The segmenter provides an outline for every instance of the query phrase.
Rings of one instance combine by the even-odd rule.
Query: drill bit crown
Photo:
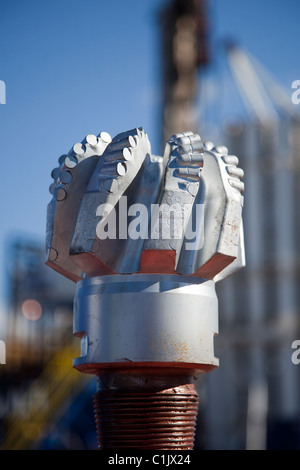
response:
[[[69,153],[59,158],[59,166],[52,171],[54,181],[50,188],[53,198],[48,206],[47,223],[47,264],[60,273],[76,282],[83,278],[111,274],[155,273],[160,274],[174,274],[219,280],[245,265],[242,222],[243,190],[243,172],[238,166],[238,158],[228,154],[227,148],[222,146],[216,147],[210,142],[203,142],[198,134],[186,132],[172,136],[166,144],[163,156],[152,155],[148,136],[141,127],[118,134],[113,140],[107,132],[101,132],[98,136],[89,135],[80,143],[75,144]]]

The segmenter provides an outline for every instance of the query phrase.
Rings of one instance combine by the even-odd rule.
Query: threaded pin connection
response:
[[[99,449],[123,449],[128,448],[150,450],[192,450],[194,445],[198,404],[198,395],[194,385],[189,384],[166,390],[150,392],[140,391],[136,392],[111,391],[98,391],[94,396],[94,407],[98,444]]]

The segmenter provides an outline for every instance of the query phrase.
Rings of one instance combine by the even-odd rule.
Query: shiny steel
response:
[[[218,366],[218,361],[214,356],[214,337],[218,332],[218,305],[213,281],[195,280],[192,285],[190,278],[167,275],[120,275],[96,277],[83,280],[79,282],[74,304],[74,334],[81,338],[81,357],[74,360],[74,367],[95,372],[100,368],[106,368],[110,365],[121,367],[149,367],[158,366],[181,369],[186,368],[199,372],[207,371]]]
[[[245,254],[243,240],[242,213],[244,185],[242,181],[243,171],[238,166],[238,158],[229,154],[225,146],[216,147],[210,142],[203,143],[199,135],[189,132],[173,135],[166,144],[163,157],[151,154],[151,146],[147,135],[141,127],[119,134],[111,140],[107,133],[102,133],[97,137],[90,134],[79,144],[75,144],[67,156],[61,157],[59,167],[52,171],[54,182],[51,188],[53,199],[48,207],[47,228],[47,261],[49,265],[74,281],[81,279],[83,275],[94,276],[121,273],[150,273],[189,275],[217,281],[245,266]],[[116,238],[99,239],[97,232],[100,223],[104,228],[113,209],[119,221],[129,208],[138,204],[149,210],[149,216],[145,223],[148,228],[147,235],[133,240],[128,234],[117,234]],[[198,219],[197,231],[192,245],[187,230]],[[161,212],[161,207],[169,208],[170,212]],[[156,204],[160,210],[150,211]],[[127,197],[126,208],[123,197]]]
[[[78,265],[77,266],[69,255],[71,240],[81,201],[91,176],[100,158],[111,139],[108,133],[101,132],[98,137],[89,135],[84,139],[82,143],[74,145],[67,155],[62,155],[59,159],[59,166],[52,171],[52,176],[54,180],[50,187],[50,191],[53,195],[53,200],[49,203],[47,212],[46,245],[46,262],[49,266],[68,278],[76,282],[83,277],[83,272]]]
[[[81,351],[74,360],[74,367],[83,372],[98,375],[99,388],[94,399],[96,423],[100,448],[192,449],[193,445],[198,401],[193,387],[198,375],[218,367],[219,361],[214,355],[214,339],[218,332],[218,302],[214,284],[245,265],[242,213],[244,185],[242,181],[243,172],[238,166],[238,157],[228,154],[227,148],[202,141],[200,136],[189,131],[173,135],[167,142],[162,156],[153,155],[147,133],[141,128],[135,128],[111,138],[108,133],[88,134],[83,141],[75,144],[68,154],[59,157],[59,166],[52,171],[53,182],[51,186],[52,200],[48,205],[47,222],[47,265],[78,283],[74,303],[74,335],[80,338]]]

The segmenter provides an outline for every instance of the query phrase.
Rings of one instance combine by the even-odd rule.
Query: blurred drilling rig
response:
[[[300,217],[297,205],[300,195],[300,121],[288,94],[255,59],[237,46],[227,44],[225,50],[228,66],[246,111],[246,118],[221,123],[219,139],[240,159],[240,166],[245,170],[246,204],[244,208],[244,226],[247,267],[236,276],[226,279],[218,286],[220,335],[214,342],[221,366],[198,383],[200,402],[195,449],[300,449],[300,378],[298,370],[291,360],[293,340],[300,337],[299,318],[299,246],[296,236],[300,228]],[[77,345],[72,336],[72,306],[75,286],[45,267],[43,246],[27,240],[17,240],[12,247],[10,278],[10,306],[6,338],[8,367],[1,368],[0,449],[73,448],[96,448],[96,442],[87,438],[94,433],[94,424],[90,402],[90,392],[85,394],[92,381],[71,368]],[[199,113],[203,97],[202,74],[218,58],[210,43],[210,2],[206,0],[173,0],[159,15],[162,46],[161,52],[162,72],[162,144],[172,135],[189,130],[217,143],[205,127],[205,113]],[[74,424],[79,413],[81,429]]]

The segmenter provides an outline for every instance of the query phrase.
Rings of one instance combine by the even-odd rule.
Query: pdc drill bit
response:
[[[143,128],[135,128],[110,138],[109,134],[89,135],[59,159],[59,167],[52,172],[54,182],[51,187],[53,198],[48,207],[47,224],[47,265],[78,283],[74,303],[74,335],[80,338],[81,352],[72,364],[77,370],[98,376],[98,386],[94,399],[95,416],[99,448],[176,449],[193,449],[198,401],[195,383],[197,376],[218,367],[220,361],[214,355],[214,338],[218,331],[218,302],[214,284],[245,266],[242,214],[244,185],[238,158],[229,154],[227,148],[202,141],[201,136],[188,131],[174,135],[167,142],[162,156],[152,154],[150,142]]]

